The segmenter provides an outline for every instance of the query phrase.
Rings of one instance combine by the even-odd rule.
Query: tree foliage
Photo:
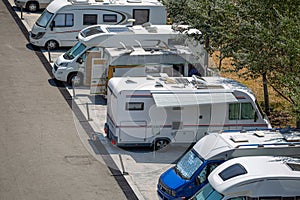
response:
[[[300,119],[300,68],[299,64],[300,54],[300,2],[297,0],[288,0],[284,1],[278,0],[182,0],[163,0],[166,6],[170,17],[175,23],[187,24],[202,31],[206,50],[211,54],[216,51],[220,51],[221,59],[229,57],[233,60],[236,71],[246,68],[247,77],[257,78],[264,74],[267,79],[269,85],[274,88],[277,93],[290,102],[298,119]]]

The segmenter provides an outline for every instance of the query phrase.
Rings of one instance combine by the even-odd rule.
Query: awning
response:
[[[158,107],[178,107],[194,105],[207,104],[225,103],[232,102],[236,102],[238,101],[232,93],[208,93],[186,94],[182,93],[178,94],[174,93],[167,94],[161,93],[152,93],[155,103]]]

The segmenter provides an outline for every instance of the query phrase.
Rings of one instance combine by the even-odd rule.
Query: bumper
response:
[[[57,73],[57,68],[55,67],[55,63],[53,67],[52,65],[52,74],[53,74],[55,79],[61,81],[65,82],[68,80],[65,80],[62,73]]]
[[[31,36],[31,34],[30,32],[29,39],[30,43],[35,46],[43,47],[44,45],[44,43],[42,41],[33,39]]]

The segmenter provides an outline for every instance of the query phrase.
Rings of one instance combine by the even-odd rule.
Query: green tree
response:
[[[228,57],[232,58],[237,71],[246,68],[246,74],[240,74],[254,79],[262,76],[264,88],[265,110],[269,115],[269,109],[268,84],[276,90],[279,94],[293,105],[293,109],[298,119],[300,119],[299,92],[300,88],[299,79],[299,43],[299,7],[300,2],[297,0],[289,0],[285,1],[275,0],[208,0],[165,0],[169,15],[175,23],[187,24],[202,31],[206,50],[211,54],[216,51],[220,51],[220,67],[222,63],[222,59]]]

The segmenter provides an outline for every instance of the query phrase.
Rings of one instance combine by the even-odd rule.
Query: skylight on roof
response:
[[[292,169],[290,170],[296,171],[300,171],[300,163],[285,163]]]
[[[285,141],[292,142],[300,142],[300,135],[294,134],[286,134],[288,135],[284,135],[284,138],[287,140]]]
[[[220,171],[219,176],[223,179],[221,180],[225,181],[229,179],[240,175],[247,174],[247,172],[245,168],[240,164],[235,164],[225,169],[221,172]]]
[[[103,33],[103,31],[100,26],[96,26],[94,27],[88,28],[80,32],[80,33],[83,37],[87,37],[95,34]]]
[[[116,33],[121,32],[129,32],[129,28],[127,27],[108,27],[106,28],[108,32],[112,32]]]
[[[235,142],[235,143],[240,142],[248,142],[248,138],[244,136],[241,136],[237,135],[235,136],[231,136],[231,140]]]

